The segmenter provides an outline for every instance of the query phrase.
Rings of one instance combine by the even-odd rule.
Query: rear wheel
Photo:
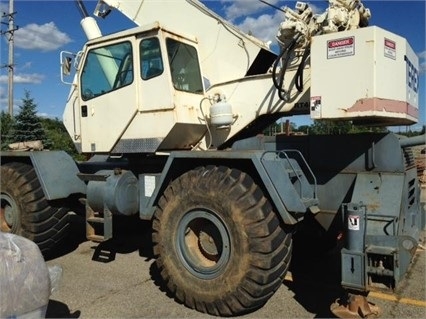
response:
[[[33,241],[37,244],[44,255],[50,253],[57,244],[68,234],[69,228],[69,218],[67,213],[67,209],[60,207],[52,207],[46,199],[33,167],[24,163],[8,163],[1,166],[1,189],[0,230],[25,237]]]
[[[157,258],[156,262],[162,277],[170,291],[177,300],[192,308],[215,315],[226,316],[241,314],[255,310],[264,305],[267,301],[280,286],[290,261],[291,251],[291,234],[284,231],[272,207],[259,188],[248,175],[238,170],[221,167],[208,167],[194,170],[182,175],[168,186],[159,202],[154,218],[153,227],[154,252]]]

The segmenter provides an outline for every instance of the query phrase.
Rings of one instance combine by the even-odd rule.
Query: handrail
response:
[[[300,193],[302,197],[303,195],[302,191],[302,187],[303,183],[298,173],[297,175],[296,169],[292,163],[291,162],[291,157],[286,153],[294,153],[298,154],[300,158],[303,162],[311,177],[313,181],[313,192],[313,199],[317,199],[317,180],[314,174],[303,155],[299,150],[291,149],[287,149],[289,150],[271,151],[265,151],[262,156],[262,159],[266,154],[271,153],[275,153],[278,159],[279,158],[285,158],[291,169],[297,178],[299,182],[300,186]],[[303,173],[304,173],[304,171],[301,166],[300,168]],[[297,161],[297,160],[293,158],[293,159]]]
[[[283,153],[284,153],[288,161],[292,167],[293,168],[289,159],[290,159],[287,154],[287,152],[292,152],[298,154],[300,157],[309,173],[310,174],[313,181],[314,187],[314,199],[317,199],[317,180],[314,174],[303,155],[299,150],[291,149],[287,149],[289,150],[285,150],[279,151]],[[300,167],[302,170],[303,171],[302,167]]]

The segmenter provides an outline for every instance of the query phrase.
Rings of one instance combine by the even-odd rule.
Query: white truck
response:
[[[407,271],[423,226],[416,166],[409,145],[425,141],[400,141],[393,133],[307,136],[259,136],[266,127],[285,116],[308,114],[315,120],[333,120],[372,125],[411,125],[418,120],[418,58],[404,38],[375,26],[368,26],[370,11],[358,0],[329,0],[329,8],[322,14],[315,14],[307,3],[298,2],[295,9],[283,8],[283,23],[276,30],[281,49],[279,56],[272,52],[267,44],[241,31],[195,0],[157,1],[153,0],[135,1],[100,0],[94,14],[106,19],[111,10],[118,10],[137,24],[135,28],[104,36],[79,0],[83,18],[81,24],[89,40],[77,55],[62,51],[63,82],[68,78],[71,88],[64,111],[64,123],[78,151],[93,157],[86,162],[75,162],[66,152],[2,152],[1,157],[1,231],[16,233],[34,240],[46,254],[57,246],[69,228],[68,211],[83,203],[86,216],[87,239],[99,242],[112,239],[114,215],[135,215],[152,222],[153,249],[162,278],[173,296],[179,301],[199,311],[222,316],[238,315],[261,308],[281,284],[292,258],[292,243],[308,218],[321,227],[320,237],[334,238],[334,247],[340,247],[342,285],[348,292],[348,297],[332,309],[339,315],[377,315],[377,309],[352,296],[364,296],[376,282],[394,288]]]

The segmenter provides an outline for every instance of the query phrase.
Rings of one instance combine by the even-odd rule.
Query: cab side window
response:
[[[147,80],[162,74],[164,70],[161,54],[160,44],[158,38],[153,38],[145,39],[141,41],[140,45],[141,63],[141,76],[143,80]]]
[[[189,45],[175,40],[176,39],[167,38],[166,43],[172,79],[175,89],[182,91],[193,93],[203,93],[203,87],[198,57],[195,47]]]

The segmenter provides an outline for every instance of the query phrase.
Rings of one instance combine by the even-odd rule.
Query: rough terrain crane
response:
[[[365,296],[374,283],[394,288],[407,271],[423,226],[416,166],[409,147],[425,141],[399,140],[393,133],[307,136],[259,136],[267,126],[286,116],[308,114],[315,120],[351,121],[355,124],[382,125],[411,125],[418,120],[418,58],[404,38],[375,26],[368,26],[370,12],[359,0],[329,0],[329,7],[323,14],[314,14],[309,4],[297,2],[295,9],[283,8],[284,18],[276,34],[282,52],[276,56],[264,42],[244,33],[195,0],[157,1],[153,0],[133,1],[104,0],[98,2],[94,15],[107,19],[111,10],[118,10],[136,23],[137,27],[105,36],[79,0],[83,18],[81,24],[89,40],[78,54],[60,53],[64,83],[69,75],[71,88],[64,113],[64,124],[80,153],[94,156],[86,162],[75,162],[66,152],[1,152],[1,230],[20,234],[35,241],[46,254],[52,250],[69,229],[68,211],[78,203],[84,202],[87,238],[99,242],[112,239],[114,215],[136,216],[152,222],[153,249],[162,278],[173,296],[187,306],[213,315],[228,316],[250,312],[264,305],[281,284],[290,264],[293,240],[306,220],[312,220],[321,227],[321,234],[334,239],[333,246],[340,246],[341,284],[350,294],[332,309],[340,315],[377,315],[377,309],[352,296]]]

